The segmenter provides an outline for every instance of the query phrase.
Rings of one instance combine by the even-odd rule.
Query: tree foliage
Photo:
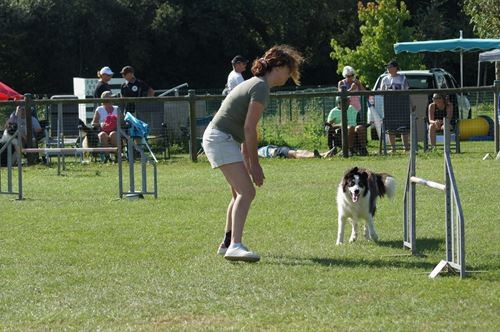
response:
[[[499,0],[464,0],[464,11],[470,18],[471,22],[474,26],[474,31],[482,38],[500,38],[500,5]]]
[[[97,70],[105,65],[117,72],[126,64],[136,67],[137,76],[147,81],[156,89],[166,89],[187,81],[192,88],[223,88],[230,68],[230,61],[237,53],[253,60],[274,44],[287,43],[302,51],[306,57],[302,81],[304,85],[335,84],[339,79],[338,70],[345,62],[354,66],[368,78],[383,70],[383,64],[393,57],[392,42],[410,38],[411,32],[407,25],[416,26],[420,35],[437,33],[454,34],[454,25],[468,26],[460,19],[452,20],[454,13],[461,10],[454,0],[430,0],[406,1],[414,13],[434,2],[454,9],[445,14],[446,23],[433,23],[438,31],[422,29],[433,25],[418,26],[418,20],[400,8],[393,17],[387,16],[385,7],[396,7],[394,0],[379,1],[376,5],[357,6],[354,1],[336,0],[75,0],[0,0],[0,79],[21,92],[57,94],[72,92],[73,77],[95,77]],[[361,54],[344,59],[340,67],[330,56],[332,39],[344,47]],[[248,70],[243,76],[251,76]],[[382,25],[377,27],[379,19]]]
[[[358,6],[358,16],[361,23],[360,29],[361,35],[361,42],[354,50],[348,47],[344,47],[336,40],[332,38],[331,45],[333,50],[331,54],[332,59],[337,59],[339,64],[338,73],[341,73],[342,69],[345,65],[349,65],[357,69],[358,75],[363,82],[369,85],[374,84],[376,79],[384,70],[384,66],[389,60],[397,58],[394,52],[393,44],[399,41],[410,41],[411,39],[413,30],[404,24],[412,18],[405,4],[402,0],[398,6],[397,0],[380,0],[375,2],[369,2],[365,5],[359,1]],[[420,61],[420,55],[404,55],[398,57],[399,65],[404,68],[418,68]]]
[[[125,65],[132,65],[136,68],[137,76],[145,80],[157,89],[166,88],[185,82],[194,88],[222,88],[231,69],[230,60],[237,54],[242,54],[252,60],[258,57],[268,48],[275,44],[287,43],[304,52],[308,60],[303,77],[303,84],[329,83],[335,77],[334,64],[329,57],[329,40],[334,37],[342,41],[357,41],[359,35],[356,25],[349,24],[349,18],[355,15],[355,4],[341,0],[326,1],[322,0],[217,0],[71,0],[1,0],[0,5],[0,71],[3,75],[1,79],[21,91],[29,91],[33,93],[72,93],[72,77],[94,77],[101,66],[109,65],[116,73]]]

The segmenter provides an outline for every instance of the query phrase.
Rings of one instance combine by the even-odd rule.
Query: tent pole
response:
[[[478,59],[477,74],[477,87],[481,86],[480,85],[480,62]]]
[[[495,121],[494,131],[495,137],[495,150],[498,157],[500,150],[500,100],[499,102],[500,96],[500,61],[495,61],[495,78],[494,85],[495,89],[494,96],[494,110],[496,110],[494,117]]]
[[[463,50],[461,50],[460,53],[460,63],[461,79],[461,88],[463,88]]]
[[[480,63],[481,63],[478,59],[477,75],[477,87],[481,86],[480,85]],[[476,96],[476,105],[478,105],[479,101],[479,93],[477,93]]]
[[[460,63],[461,81],[461,88],[463,88],[463,49],[460,49]],[[460,39],[464,38],[463,37],[463,32],[464,31],[460,30]]]

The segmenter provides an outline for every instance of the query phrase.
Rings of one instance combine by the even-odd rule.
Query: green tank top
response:
[[[219,130],[232,135],[237,142],[242,143],[245,141],[244,128],[245,121],[248,111],[248,107],[251,101],[255,101],[261,103],[266,108],[269,101],[269,97],[270,89],[268,84],[263,77],[252,77],[235,87],[226,97],[223,101],[219,109],[212,120],[213,127]]]

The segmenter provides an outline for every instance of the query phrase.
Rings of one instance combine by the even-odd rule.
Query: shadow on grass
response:
[[[430,272],[435,266],[437,262],[429,262],[418,256],[413,256],[409,253],[405,254],[399,255],[390,255],[379,258],[368,257],[364,258],[334,257],[296,257],[275,255],[269,256],[269,260],[266,260],[266,264],[272,264],[293,266],[322,265],[320,266],[331,267],[358,268],[362,267],[369,268],[377,268],[381,269],[392,268],[415,269],[422,269]]]
[[[434,263],[419,261],[402,260],[401,258],[393,257],[389,257],[391,258],[386,260],[380,259],[360,259],[338,258],[314,258],[308,259],[312,262],[324,266],[332,267],[339,266],[350,268],[364,267],[377,268],[403,268],[418,269],[431,270],[435,267]],[[412,257],[406,256],[410,259]]]
[[[421,269],[431,271],[435,266],[437,262],[429,262],[425,260],[427,252],[434,254],[442,250],[444,259],[444,239],[426,238],[423,239],[417,239],[417,255],[412,255],[408,249],[404,254],[386,255],[382,255],[382,258],[375,258],[367,256],[366,258],[324,258],[320,257],[304,258],[297,257],[275,256],[273,258],[277,259],[277,264],[292,265],[305,265],[318,264],[324,266],[333,267],[338,266],[350,268],[364,267],[379,268],[398,268]],[[403,244],[402,240],[388,240],[386,241],[378,241],[376,246],[398,249],[403,249]]]
[[[440,239],[436,238],[420,238],[422,239],[417,238],[416,243],[416,248],[418,253],[424,253],[435,252],[440,250],[444,251],[445,245],[445,238]],[[388,241],[378,241],[377,244],[379,246],[391,248],[399,249],[403,248],[403,240],[390,240]]]

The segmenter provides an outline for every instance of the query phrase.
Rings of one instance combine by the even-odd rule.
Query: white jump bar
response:
[[[413,176],[411,176],[410,179],[411,182],[424,185],[433,188],[438,189],[444,191],[446,188],[447,187],[443,184],[442,184],[432,181],[420,178]]]

